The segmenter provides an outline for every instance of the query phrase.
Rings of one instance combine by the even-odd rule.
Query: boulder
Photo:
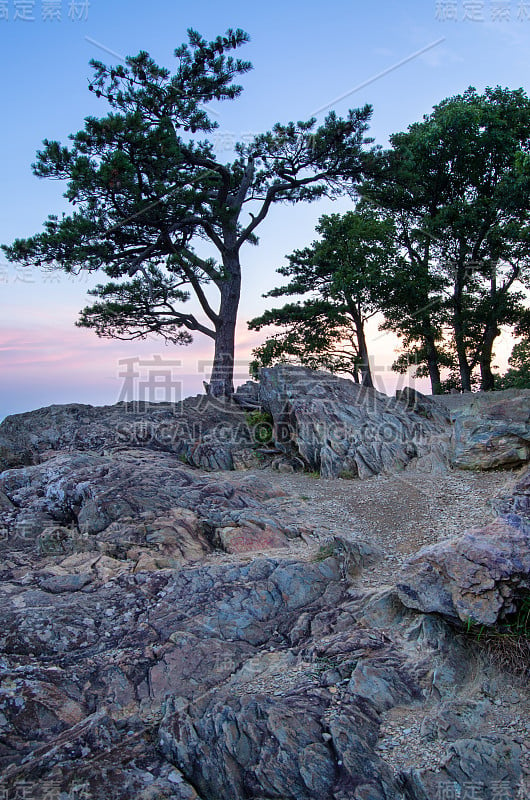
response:
[[[431,470],[444,468],[449,439],[448,417],[425,397],[415,411],[410,395],[399,398],[390,398],[374,389],[368,389],[343,378],[301,367],[280,365],[261,370],[259,396],[262,407],[270,412],[274,420],[274,436],[276,446],[287,454],[300,458],[308,470],[319,471],[323,477],[366,478],[382,473],[401,471],[412,464]]]
[[[480,395],[462,409],[453,412],[454,427],[451,465],[460,469],[480,470],[516,467],[530,461],[530,390],[509,390],[503,392]]]
[[[496,625],[515,612],[523,595],[530,590],[530,530],[520,530],[501,519],[479,528],[475,528],[458,537],[423,548],[406,562],[398,579],[397,590],[399,598],[404,605],[427,613],[437,613],[454,620],[488,626]]]
[[[350,708],[346,714],[334,709],[333,695],[325,688],[304,684],[282,696],[266,694],[234,694],[228,691],[205,696],[200,702],[187,705],[182,709],[169,708],[161,727],[160,738],[162,752],[171,763],[177,764],[204,797],[240,798],[245,797],[265,797],[280,800],[329,800],[343,795],[352,798],[368,797],[399,800],[398,788],[389,768],[373,751],[377,739],[378,717],[371,704],[349,695]]]

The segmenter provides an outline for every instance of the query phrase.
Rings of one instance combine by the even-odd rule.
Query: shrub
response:
[[[524,677],[530,677],[530,592],[527,592],[518,599],[516,611],[509,615],[495,627],[489,627],[475,624],[470,618],[466,625],[466,631],[484,650],[488,652],[501,667]]]
[[[258,446],[263,445],[267,445],[273,441],[273,420],[272,416],[268,411],[257,411],[246,412],[246,420],[248,425],[251,430],[253,443]]]

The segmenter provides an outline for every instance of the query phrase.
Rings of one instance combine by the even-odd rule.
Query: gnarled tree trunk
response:
[[[358,324],[356,320],[356,332],[359,354],[359,367],[361,374],[361,382],[363,386],[371,388],[374,386],[369,361],[369,357],[363,321],[361,319]]]
[[[226,279],[221,285],[220,289],[221,297],[219,309],[219,320],[215,327],[216,331],[214,358],[208,393],[216,397],[230,397],[234,391],[233,379],[234,369],[235,339],[236,327],[241,288],[241,272],[238,253],[233,253],[225,256],[223,260],[227,275]]]
[[[496,337],[500,335],[500,331],[495,323],[489,322],[486,327],[484,338],[484,342],[481,350],[479,359],[481,376],[481,391],[493,391],[495,388],[495,377],[491,368],[491,364],[493,353],[493,344]]]

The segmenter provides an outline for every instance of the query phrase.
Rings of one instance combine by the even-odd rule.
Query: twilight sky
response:
[[[242,27],[252,38],[237,54],[253,63],[255,69],[241,80],[245,89],[239,100],[213,105],[220,127],[213,137],[220,158],[229,161],[234,141],[270,128],[275,122],[324,117],[329,106],[343,116],[348,108],[370,103],[374,108],[370,132],[378,144],[387,145],[389,135],[422,118],[436,103],[473,85],[480,91],[495,84],[530,91],[530,0],[402,0],[395,2],[344,0],[271,0],[267,3],[202,0],[194,4],[167,0],[89,0],[0,0],[0,57],[4,122],[0,129],[0,148],[3,210],[0,219],[0,243],[37,233],[48,214],[68,211],[62,183],[34,178],[30,166],[44,138],[66,140],[68,135],[82,128],[85,115],[104,115],[107,106],[88,91],[90,58],[118,64],[119,57],[147,50],[158,63],[174,68],[173,49],[186,39],[186,28],[193,27],[209,39],[231,27]],[[86,291],[99,280],[94,277],[69,278],[60,273],[25,270],[6,263],[0,254],[0,344],[2,379],[0,386],[0,417],[54,403],[81,402],[101,404],[132,398],[128,391],[143,392],[142,383],[163,382],[151,399],[175,399],[201,391],[212,353],[211,341],[200,337],[188,348],[166,347],[160,338],[135,343],[98,339],[94,333],[73,327],[79,310],[87,303]],[[261,294],[276,284],[275,270],[293,249],[302,247],[314,240],[314,227],[321,214],[351,208],[349,201],[275,208],[259,230],[260,245],[244,252],[245,275],[240,317],[237,378],[245,379],[249,351],[266,335],[247,332],[245,321],[266,308]],[[378,389],[391,393],[404,378],[389,372],[396,342],[392,336],[379,334],[375,323],[369,333]],[[497,350],[497,364],[504,365],[511,346],[506,335]]]

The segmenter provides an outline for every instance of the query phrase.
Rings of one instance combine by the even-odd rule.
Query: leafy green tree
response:
[[[440,367],[448,358],[448,350],[454,354],[463,391],[471,389],[473,370],[480,369],[482,390],[494,389],[494,378],[491,366],[494,344],[502,325],[513,325],[524,311],[523,294],[516,288],[529,281],[530,252],[528,234],[530,218],[530,101],[521,89],[512,91],[498,87],[480,95],[471,87],[463,94],[444,100],[422,121],[391,137],[391,149],[381,156],[381,171],[377,179],[367,182],[362,193],[394,215],[399,242],[409,262],[411,293],[401,316],[395,307],[387,317],[389,327],[404,336],[406,350],[423,358],[435,393],[441,390]]]
[[[263,344],[253,350],[254,359],[250,365],[251,374],[257,378],[260,369],[278,363],[294,363],[317,370],[322,369],[335,373],[351,374],[356,383],[360,382],[360,363],[358,347],[351,319],[341,313],[338,307],[331,302],[314,299],[301,302],[287,304],[280,309],[272,309],[248,323],[251,329],[259,330],[263,327],[271,325],[284,329],[270,335]],[[371,386],[371,375],[367,371],[367,384]]]
[[[322,216],[316,229],[322,238],[288,256],[288,265],[277,270],[280,274],[290,278],[290,282],[267,293],[271,297],[302,295],[307,299],[269,310],[249,322],[249,327],[258,331],[269,324],[283,329],[271,335],[254,353],[256,357],[254,368],[289,359],[310,367],[351,374],[355,380],[367,386],[373,386],[365,328],[367,320],[379,311],[394,275],[399,258],[394,246],[395,232],[392,221],[377,214],[375,209],[366,207],[360,211]]]
[[[524,339],[514,344],[511,355],[508,361],[509,367],[505,374],[498,379],[498,389],[514,388],[523,389],[523,388],[530,389],[530,339]]]
[[[428,268],[429,262],[427,243],[424,247],[403,247],[401,262],[387,283],[387,290],[381,304],[384,319],[380,326],[381,330],[395,332],[401,341],[402,352],[391,367],[396,371],[404,374],[413,366],[415,377],[430,377],[432,394],[440,394],[443,390],[441,368],[452,365],[452,360],[444,344],[443,309],[443,299],[440,280],[431,275]],[[396,245],[403,243],[401,224],[397,224]]]
[[[250,63],[226,55],[246,42],[249,35],[238,29],[207,43],[196,31],[188,30],[189,41],[174,52],[179,66],[173,75],[143,52],[114,68],[92,61],[94,76],[88,88],[110,105],[110,112],[101,118],[87,117],[84,129],[71,136],[70,147],[46,139],[33,168],[37,176],[69,181],[65,195],[75,209],[70,216],[49,216],[41,233],[3,247],[8,259],[24,264],[56,267],[71,273],[100,270],[111,280],[91,292],[99,300],[82,311],[79,325],[94,329],[99,336],[135,339],[155,333],[174,343],[188,343],[194,331],[202,333],[216,342],[209,392],[218,397],[232,393],[235,330],[241,290],[241,251],[244,245],[257,243],[255,231],[275,203],[292,203],[336,195],[360,181],[367,156],[363,148],[371,107],[350,111],[344,120],[331,113],[319,128],[315,120],[277,125],[248,144],[237,144],[235,160],[227,164],[217,161],[212,143],[206,138],[198,140],[192,134],[209,134],[217,125],[204,109],[210,102],[236,98],[242,90],[233,80],[250,69]],[[180,306],[193,295],[201,307],[200,317]],[[212,245],[215,258],[197,253],[197,243]]]

